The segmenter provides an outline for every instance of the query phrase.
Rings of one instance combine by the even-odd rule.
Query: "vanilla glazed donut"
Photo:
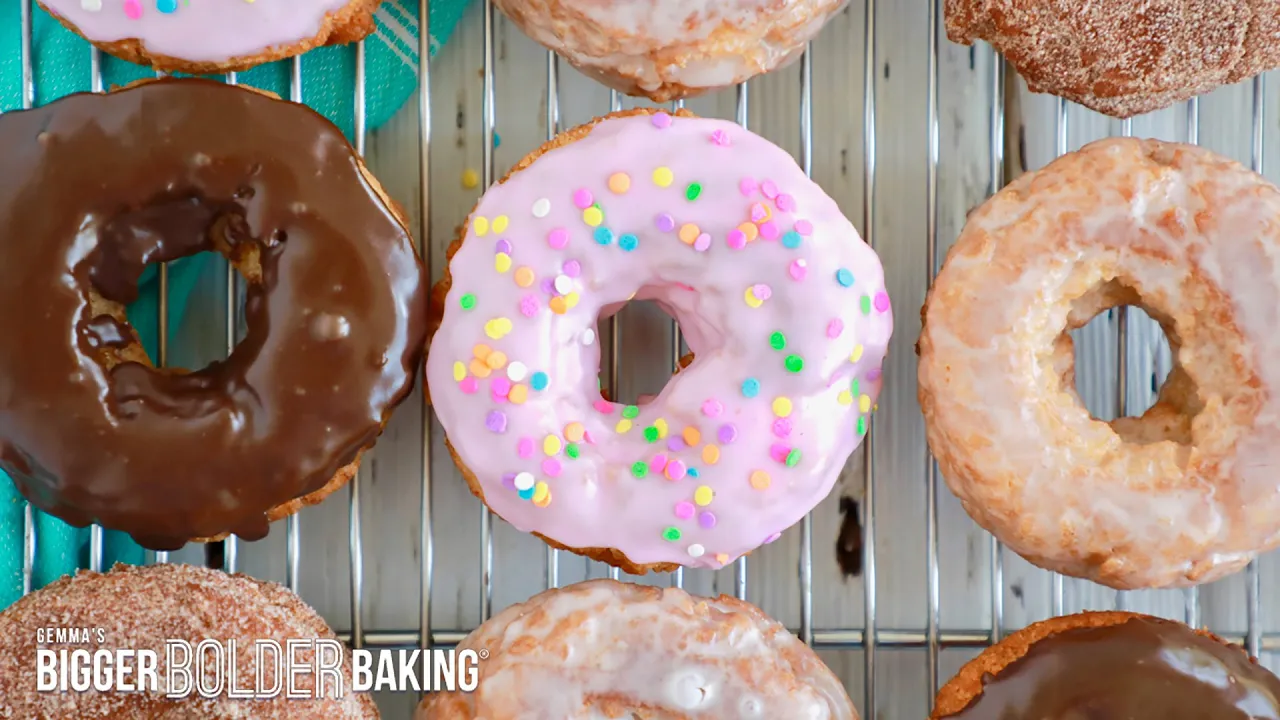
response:
[[[148,549],[169,550],[232,533],[250,541],[266,536],[269,522],[317,502],[353,477],[362,452],[372,446],[398,403],[410,392],[421,366],[427,327],[427,278],[399,212],[336,127],[308,108],[247,89],[196,79],[148,80],[109,94],[73,94],[38,109],[0,114],[0,307],[36,309],[12,314],[10,332],[22,342],[0,343],[0,467],[34,506],[80,528],[93,522],[127,533]],[[193,372],[154,368],[126,315],[145,265],[215,251],[229,259],[245,280],[244,335],[229,358]]]
[[[919,345],[919,393],[929,442],[947,483],[976,521],[1033,564],[1121,589],[1186,586],[1221,579],[1280,542],[1280,414],[1276,311],[1280,298],[1280,191],[1257,174],[1201,148],[1158,141],[1119,138],[1092,143],[1016,180],[971,214],[927,297]],[[1106,423],[1091,417],[1075,394],[1073,348],[1069,333],[1108,308],[1136,304],[1163,325],[1176,362],[1153,407],[1140,417]]]
[[[782,149],[728,121],[639,109],[610,115],[566,132],[525,158],[474,209],[433,297],[443,316],[430,346],[427,374],[431,399],[457,463],[474,493],[506,521],[553,544],[639,574],[685,566],[719,568],[776,537],[827,496],[849,456],[862,440],[877,393],[893,321],[880,263],[839,209]],[[694,359],[649,403],[622,406],[601,397],[596,319],[612,315],[631,299],[653,301],[678,320]]]
[[[366,38],[374,29],[373,13],[382,0],[37,0],[55,19],[103,51],[119,58],[169,73],[212,74],[242,71],[262,64],[299,55],[315,47],[351,43]]]
[[[515,720],[519,718],[554,718],[558,720],[589,720],[597,718],[670,718],[720,720],[857,720],[858,715],[842,685],[817,655],[782,625],[748,603],[725,596],[715,599],[694,597],[679,589],[648,587],[601,579],[545,591],[496,615],[464,639],[459,646],[488,654],[479,665],[479,685],[473,693],[451,692],[429,694],[419,706],[414,720]]]
[[[252,717],[256,720],[377,720],[379,713],[370,695],[354,692],[350,653],[340,646],[303,646],[293,650],[297,662],[312,666],[318,650],[323,667],[332,667],[338,658],[330,653],[342,648],[341,693],[328,673],[319,693],[314,672],[301,672],[286,680],[307,698],[236,698],[228,696],[229,641],[235,641],[237,690],[259,689],[254,644],[260,640],[274,640],[284,649],[287,640],[337,640],[333,632],[316,612],[284,586],[196,566],[173,564],[146,566],[117,565],[106,574],[84,571],[57,581],[25,597],[0,613],[0,717],[30,720],[66,720],[70,718],[127,718],[131,720],[221,720]],[[126,679],[138,689],[130,691],[75,690],[67,670],[67,690],[40,691],[37,676],[37,650],[151,650],[157,659],[154,687],[137,672],[137,654]],[[186,698],[166,698],[167,693],[183,691],[184,685],[168,686],[167,640],[184,640],[193,648],[206,639],[223,645],[223,687],[212,699],[193,692]],[[36,636],[39,629],[87,631],[89,639],[77,638],[65,643]],[[269,690],[276,683],[276,669],[270,662],[262,667],[262,690]],[[216,687],[211,667],[206,687]]]
[[[782,68],[800,57],[806,43],[815,37],[830,18],[845,7],[849,0],[623,0],[611,3],[594,0],[495,0],[495,4],[529,37],[568,60],[576,69],[620,92],[662,102],[691,97],[745,81],[757,75]]]

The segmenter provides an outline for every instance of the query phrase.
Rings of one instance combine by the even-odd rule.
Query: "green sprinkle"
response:
[[[641,479],[647,475],[648,471],[648,464],[642,461],[636,461],[631,467],[631,472],[634,477]]]
[[[861,310],[864,314],[870,314],[871,308],[871,300],[870,296],[866,295],[862,295],[860,300]]]
[[[664,539],[673,542],[680,540],[681,536],[681,533],[679,529],[675,527],[668,527],[663,531],[662,535]]]
[[[859,435],[865,435],[866,431],[866,421],[865,417],[859,417],[857,423],[857,431]]]
[[[785,360],[785,366],[788,371],[794,373],[798,373],[803,369],[804,361],[799,355],[788,355]]]
[[[856,397],[860,395],[860,386],[859,382],[856,378],[851,381],[851,387],[850,391],[852,395]]]
[[[775,331],[775,332],[771,334],[769,341],[772,348],[776,350],[782,350],[786,344],[785,336],[780,332]]]
[[[688,185],[686,189],[686,198],[690,201],[695,201],[699,196],[702,188],[700,184],[695,182]]]
[[[656,442],[659,438],[659,430],[655,427],[651,426],[646,428],[643,432],[645,439],[650,443]]]
[[[579,446],[575,443],[570,443],[565,447],[565,452],[568,457],[576,459],[580,456],[580,450]]]
[[[637,406],[629,405],[624,407],[621,414],[623,418],[632,419],[638,416],[639,410]]]
[[[801,458],[801,454],[800,450],[792,448],[785,458],[785,465],[792,468],[799,464]]]
[[[460,304],[463,310],[468,310],[474,308],[476,301],[476,295],[469,293],[465,293],[460,299]]]

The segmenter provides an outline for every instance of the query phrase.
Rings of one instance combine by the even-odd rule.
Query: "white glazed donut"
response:
[[[929,442],[947,482],[973,518],[1025,558],[1042,567],[1121,589],[1186,586],[1221,579],[1280,542],[1280,400],[1280,325],[1280,190],[1238,164],[1195,147],[1150,140],[1112,139],[1095,142],[1015,181],[973,213],[928,295],[919,345],[919,392]],[[1107,423],[1091,418],[1075,393],[1070,329],[1081,327],[1099,312],[1121,305],[1139,305],[1163,324],[1177,363],[1154,407],[1142,416]]]
[[[809,40],[816,36],[827,21],[845,6],[849,0],[616,0],[495,0],[495,4],[529,37],[566,58],[577,69],[616,90],[662,102],[689,97],[728,86],[784,66],[798,58]]]
[[[679,718],[683,720],[857,720],[858,715],[840,682],[811,650],[783,626],[748,603],[724,596],[717,599],[692,597],[681,589],[648,587],[607,580],[593,580],[545,592],[501,612],[465,638],[459,646],[488,653],[479,664],[479,684],[474,693],[439,693],[428,696],[419,707],[414,720],[515,720],[519,719],[592,720],[599,718]]]

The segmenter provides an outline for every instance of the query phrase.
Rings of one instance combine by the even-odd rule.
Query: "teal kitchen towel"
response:
[[[386,123],[414,94],[417,84],[419,13],[417,0],[385,0],[375,13],[376,31],[365,43],[365,126],[371,131]],[[36,104],[45,104],[68,94],[92,90],[90,46],[32,3],[32,69]],[[349,139],[354,139],[355,46],[323,47],[302,56],[301,100],[339,126]],[[35,525],[37,539],[33,587],[37,588],[88,564],[89,533],[37,512]],[[0,609],[21,596],[24,546],[23,517],[26,505],[7,477],[0,470]],[[23,69],[21,7],[27,0],[0,0],[0,112],[22,108]],[[183,322],[192,289],[212,258],[205,254],[169,264],[169,332],[172,337]],[[155,268],[149,267],[141,278],[139,300],[127,309],[144,345],[151,357],[156,356],[158,291]],[[451,34],[471,0],[434,0],[430,3],[429,46],[433,57]],[[289,98],[292,61],[281,61],[239,73],[238,82]],[[155,75],[152,70],[104,55],[101,64],[104,86],[110,88]],[[105,533],[104,564],[145,562],[145,553],[121,533]]]

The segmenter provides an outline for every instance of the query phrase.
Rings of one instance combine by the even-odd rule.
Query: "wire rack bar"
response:
[[[672,337],[672,366],[673,375],[679,368],[680,359],[683,355],[683,348],[684,344],[681,330],[677,321],[673,317],[671,321]],[[684,567],[678,567],[671,574],[671,586],[683,589],[684,585]],[[672,111],[678,111],[684,109],[684,99],[678,99],[672,102]]]
[[[1129,308],[1125,306],[1115,308],[1116,318],[1116,333],[1117,337],[1116,356],[1117,371],[1116,378],[1115,417],[1120,418],[1129,414],[1128,391],[1129,330]],[[1124,591],[1116,591],[1116,606],[1118,610],[1128,610],[1130,605],[1130,595]],[[1121,124],[1121,137],[1133,137],[1133,118],[1124,118]]]
[[[418,236],[420,255],[425,265],[427,276],[431,277],[430,148],[431,120],[430,97],[430,33],[420,29],[418,52],[419,171],[418,176],[419,185],[420,221]],[[432,493],[431,470],[432,436],[432,414],[426,403],[422,402],[420,407],[423,437],[420,522],[421,577],[419,619],[419,646],[425,648],[431,637],[431,596],[433,576],[434,543],[432,521]],[[430,0],[420,0],[419,13],[422,27],[429,27]],[[419,375],[419,382],[425,382]]]
[[[1005,82],[1005,64],[1002,56],[991,48],[991,99],[989,123],[989,134],[990,194],[994,195],[1003,187],[1005,179],[1005,108],[1004,104]],[[998,642],[1001,638],[1004,625],[1004,609],[1003,544],[990,534],[988,540],[991,569],[990,582],[991,618],[991,636]],[[1058,585],[1057,597],[1061,596],[1060,576],[1054,575]]]
[[[749,128],[749,83],[744,81],[736,86],[736,122],[745,129]],[[734,595],[740,600],[747,601],[748,583],[748,558],[744,555],[735,562]]]
[[[611,359],[608,382],[613,401],[617,402],[620,398],[618,394],[620,386],[618,376],[621,347],[620,334],[617,327],[619,316],[615,315],[607,320],[608,338]],[[609,93],[610,101],[610,112],[616,112],[622,110],[622,99],[618,90],[610,89]],[[608,570],[608,577],[613,580],[619,580],[620,572],[618,568],[610,566]]]
[[[938,107],[939,102],[938,63],[939,49],[942,22],[937,0],[929,0],[930,36],[927,70],[927,121],[926,216],[926,288],[931,287],[936,273],[938,248],[937,209],[939,146]],[[939,686],[939,655],[940,599],[938,490],[936,463],[926,443],[925,448],[926,545],[927,643],[927,694],[930,710]]]
[[[805,514],[801,523],[799,574],[801,594],[799,636],[807,645],[812,643],[813,583],[812,539],[813,531],[813,515],[811,510]],[[800,164],[807,178],[812,176],[812,44],[807,42],[800,63]]]
[[[286,518],[286,586],[297,593],[300,586],[301,539],[300,515],[295,512]],[[301,104],[303,102],[304,92],[302,68],[302,60],[299,55],[291,60],[290,89],[290,101]],[[358,483],[358,476],[350,481],[353,486]],[[363,155],[363,147],[357,147],[358,154]],[[358,144],[364,142],[357,137]]]
[[[482,143],[482,188],[486,192],[494,181],[495,168],[494,148],[495,106],[494,53],[494,12],[492,0],[483,0],[483,50]],[[493,539],[492,534],[492,512],[481,502],[480,544],[482,563],[480,581],[480,618],[481,624],[490,617],[492,608]]]
[[[872,718],[877,717],[876,692],[876,591],[875,468],[875,444],[874,421],[868,416],[867,431],[864,440],[864,500],[863,504],[864,552],[863,576],[864,586],[864,626],[874,641],[865,646],[864,661],[864,715]],[[874,251],[875,245],[874,211],[876,168],[876,31],[876,0],[865,0],[864,56],[864,178],[863,197],[864,239]]]
[[[1264,140],[1266,91],[1265,74],[1259,74],[1253,78],[1252,84],[1251,153],[1251,168],[1260,175],[1264,173],[1264,157],[1265,147]],[[1246,649],[1251,656],[1257,657],[1262,650],[1262,635],[1260,619],[1260,572],[1257,559],[1248,564],[1246,572],[1247,601],[1246,606],[1246,618],[1247,628]]]
[[[1198,628],[1200,624],[1200,587],[1191,587],[1184,590],[1184,620],[1189,626]],[[1194,97],[1186,102],[1186,114],[1187,140],[1189,144],[1198,145],[1199,141],[1199,122],[1200,118],[1199,97]]]
[[[1069,151],[1069,109],[1068,102],[1062,98],[1056,98],[1056,156],[1061,157]],[[1051,612],[1054,617],[1064,614],[1065,609],[1065,587],[1064,578],[1061,574],[1055,572],[1051,574]]]
[[[364,647],[363,614],[363,571],[364,559],[361,514],[361,489],[365,463],[361,464],[349,485],[349,533],[351,586],[350,591],[352,634],[352,647],[358,649]],[[361,159],[365,157],[367,133],[365,78],[366,72],[366,42],[362,40],[355,45],[353,124],[355,148]]]
[[[546,53],[546,130],[545,139],[549,142],[560,132],[559,70],[558,56],[549,49]],[[608,331],[602,339],[601,348],[606,342],[611,349],[610,364],[607,381],[611,397],[617,399],[618,375],[618,357],[614,344],[618,336],[611,317],[607,322]],[[559,550],[547,544],[546,551],[546,574],[545,585],[547,589],[559,587]]]

